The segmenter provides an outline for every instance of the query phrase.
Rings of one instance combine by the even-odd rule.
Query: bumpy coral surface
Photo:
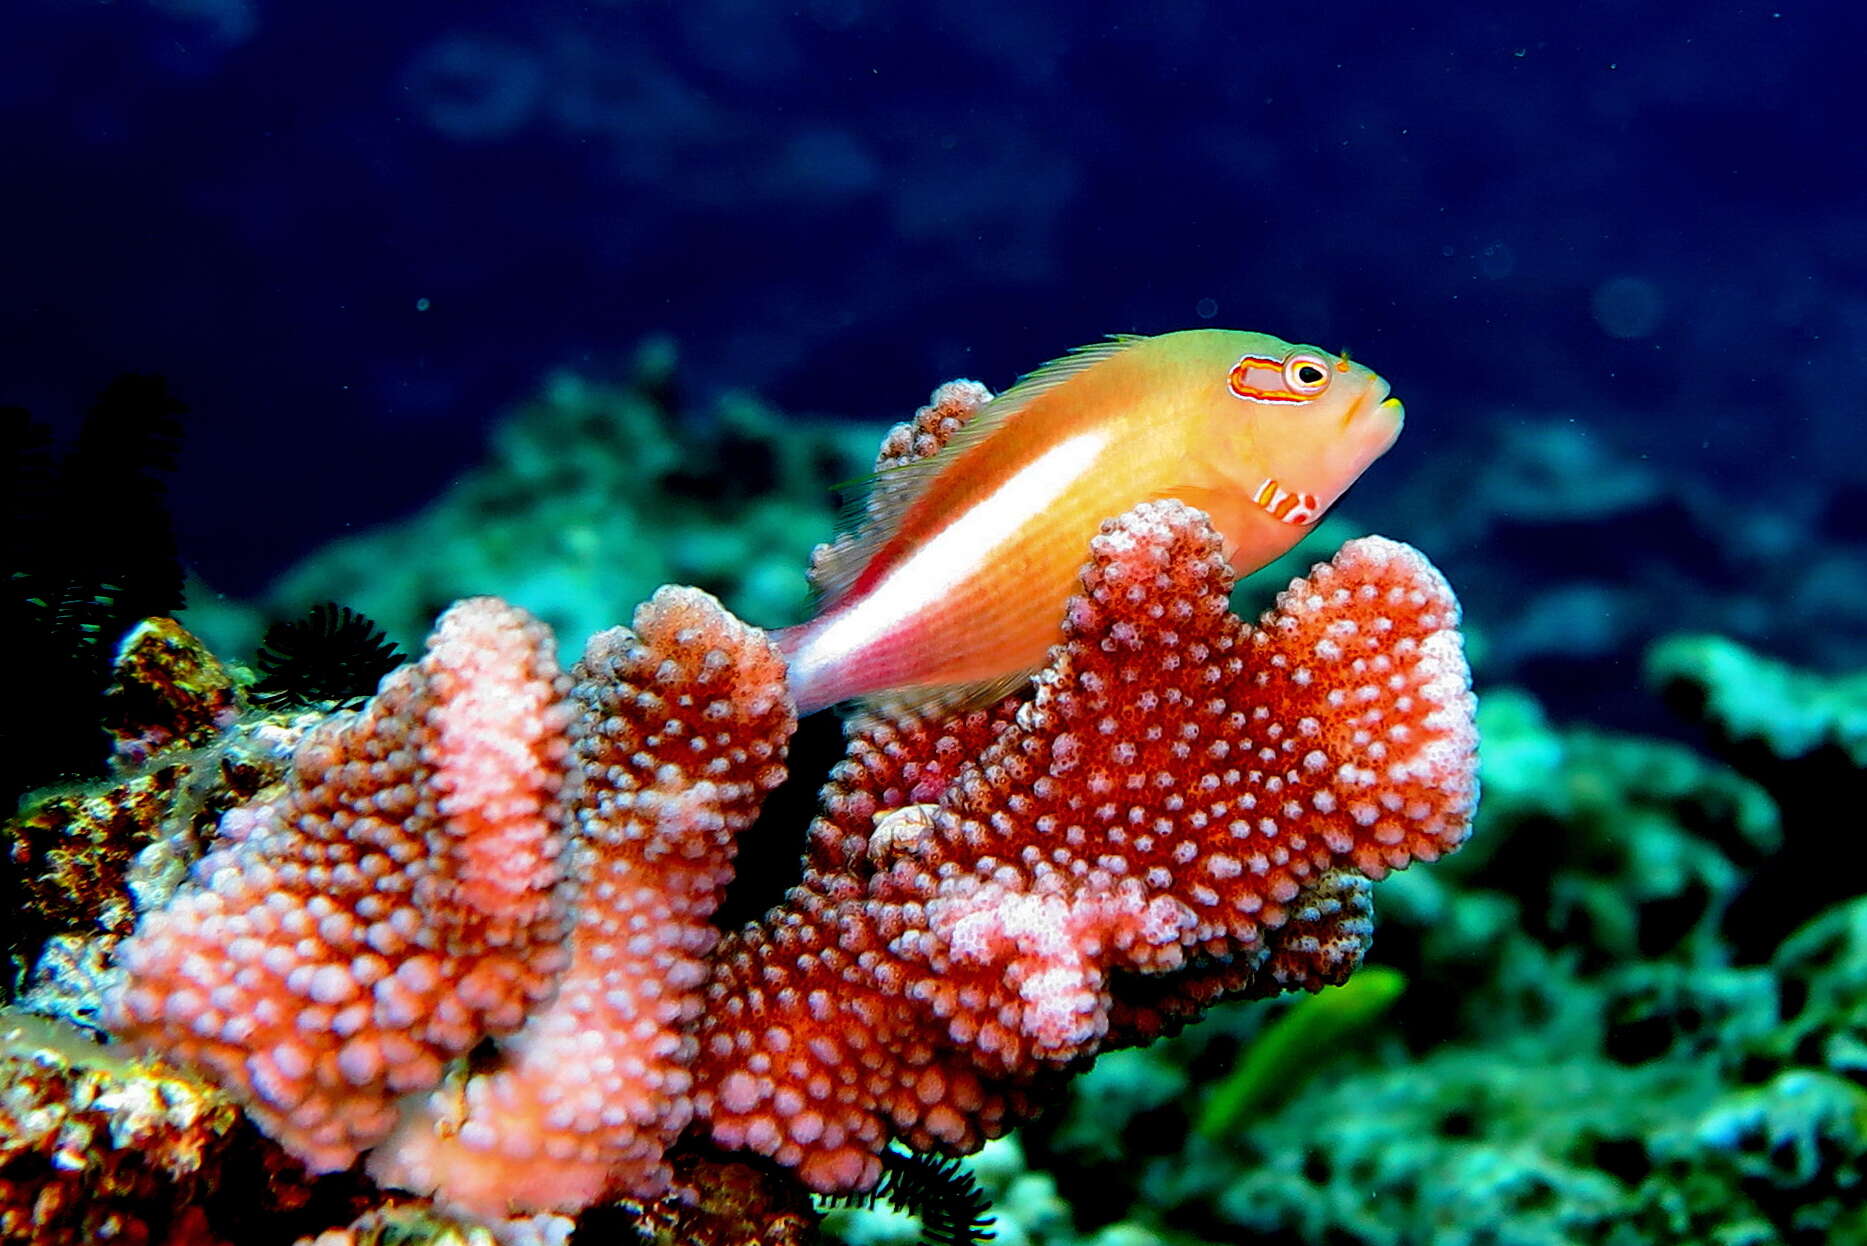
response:
[[[1310,1048],[1270,1096],[1207,1137],[1195,1127],[1223,1068],[1249,1066],[1295,1011],[1223,1008],[1196,1029],[1141,1050],[1113,1053],[1070,1085],[1071,1105],[1022,1135],[1073,1204],[1085,1242],[1149,1227],[1212,1242],[1264,1239],[1397,1246],[1418,1242],[1540,1246],[1696,1246],[1715,1241],[1774,1246],[1867,1241],[1867,1118],[1861,1054],[1867,1033],[1867,901],[1855,897],[1811,920],[1829,876],[1858,892],[1858,879],[1836,865],[1833,815],[1805,829],[1777,812],[1791,788],[1765,788],[1674,742],[1552,724],[1525,693],[1499,689],[1484,698],[1484,807],[1469,848],[1440,867],[1392,877],[1375,889],[1382,916],[1380,959],[1407,980],[1383,1022]],[[1814,849],[1788,887],[1770,894],[1771,922],[1802,927],[1752,959],[1736,952],[1760,932],[1757,888],[1806,829]]]
[[[972,1149],[1025,1114],[1030,1089],[1107,1039],[1123,975],[1190,974],[1192,989],[1206,990],[1206,965],[1258,952],[1308,888],[1341,869],[1372,877],[1455,848],[1465,836],[1476,795],[1472,707],[1451,592],[1414,550],[1379,538],[1356,542],[1288,590],[1256,629],[1227,612],[1232,577],[1202,516],[1173,502],[1146,505],[1105,526],[1066,622],[1066,640],[1030,698],[942,723],[862,725],[814,836],[808,876],[768,922],[737,934],[719,956],[702,1027],[701,1104],[719,1143],[770,1152],[819,1190],[864,1189],[877,1178],[876,1150],[891,1133],[920,1148]],[[1319,950],[1337,941],[1305,932]]]
[[[794,721],[778,650],[700,591],[665,588],[624,628],[597,635],[569,681],[556,676],[548,631],[497,599],[472,599],[445,615],[423,661],[391,676],[363,712],[336,716],[304,738],[282,791],[231,812],[192,883],[127,941],[113,1024],[127,1039],[187,1059],[233,1091],[266,1130],[317,1170],[346,1166],[367,1148],[375,1178],[519,1235],[606,1198],[658,1199],[678,1178],[670,1147],[695,1122],[722,1145],[770,1154],[819,1191],[872,1187],[887,1141],[964,1152],[1031,1115],[1082,1058],[1177,1027],[1215,998],[1340,982],[1359,962],[1371,929],[1368,880],[1461,843],[1476,795],[1472,706],[1450,590],[1409,547],[1370,537],[1293,583],[1256,628],[1228,612],[1232,576],[1203,514],[1160,502],[1106,524],[1050,665],[1028,693],[957,716],[859,720],[812,835],[804,879],[767,917],[717,943],[709,918],[730,875],[735,840],[781,777]]]
[[[288,790],[276,800],[235,810],[222,823],[223,842],[195,868],[196,884],[146,920],[119,953],[128,978],[109,1023],[118,1034],[196,1064],[239,1093],[262,1125],[315,1169],[343,1168],[392,1129],[396,1097],[438,1082],[444,1062],[464,1053],[485,1034],[515,1029],[551,993],[564,960],[565,891],[560,863],[569,714],[543,629],[493,599],[473,599],[444,616],[424,660],[391,676],[365,714],[335,717],[300,744]]]
[[[696,590],[665,589],[636,613],[634,632],[618,628],[595,636],[574,675],[583,726],[576,749],[584,780],[573,869],[584,890],[555,999],[507,1043],[502,1067],[438,1093],[374,1156],[371,1170],[387,1184],[429,1192],[488,1216],[503,1215],[510,1201],[531,1209],[580,1210],[614,1187],[643,1197],[661,1194],[670,1180],[664,1152],[691,1120],[689,1066],[705,956],[718,936],[708,920],[730,875],[734,835],[751,821],[765,792],[782,780],[785,744],[794,726],[779,657],[770,643]]]

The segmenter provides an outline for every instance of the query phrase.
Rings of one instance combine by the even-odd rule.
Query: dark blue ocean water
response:
[[[1349,499],[1358,522],[1426,545],[1526,662],[1625,653],[1664,624],[1717,626],[1830,665],[1867,659],[1867,553],[1867,195],[1856,50],[1867,27],[1857,4],[1669,3],[1489,6],[1028,3],[887,4],[875,0],[308,4],[261,0],[9,0],[0,50],[0,398],[67,426],[116,370],[161,370],[195,410],[177,492],[183,553],[213,585],[243,594],[330,536],[409,512],[479,457],[487,424],[557,367],[616,373],[645,333],[676,335],[689,396],[750,387],[790,408],[880,422],[901,418],[939,379],[969,374],[995,385],[1100,334],[1225,324],[1348,349],[1389,377],[1410,411],[1407,435]],[[1520,630],[1505,612],[1566,593]]]

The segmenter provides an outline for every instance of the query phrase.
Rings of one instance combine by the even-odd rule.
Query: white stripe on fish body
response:
[[[834,687],[851,662],[926,613],[943,605],[947,597],[973,575],[984,553],[1052,507],[1089,470],[1108,443],[1106,432],[1085,432],[1062,441],[1005,480],[992,494],[956,517],[860,597],[822,617],[821,627],[804,637],[789,657],[793,693],[801,707],[819,700],[813,689]],[[832,698],[830,703],[867,690],[858,689]]]

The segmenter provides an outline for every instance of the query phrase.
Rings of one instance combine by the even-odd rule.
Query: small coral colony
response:
[[[969,1153],[1039,1113],[1099,1052],[1150,1043],[1222,1000],[1338,985],[1358,967],[1374,931],[1370,881],[1459,847],[1477,804],[1475,711],[1452,590],[1418,551],[1378,536],[1354,540],[1286,588],[1255,624],[1230,612],[1233,582],[1288,550],[1400,432],[1401,406],[1361,364],[1261,335],[1204,331],[1112,340],[1043,368],[1000,396],[957,381],[885,440],[865,514],[812,565],[823,606],[809,623],[772,634],[736,619],[704,591],[665,587],[562,671],[551,631],[517,604],[480,596],[448,608],[419,656],[352,708],[327,686],[295,700],[222,665],[171,620],[146,621],[117,650],[108,724],[117,744],[110,783],[23,810],[15,859],[40,880],[60,861],[86,884],[60,901],[94,910],[46,940],[33,992],[7,1014],[17,1096],[34,1094],[43,1119],[25,1143],[77,1149],[0,1193],[8,1236],[215,1242],[253,1231],[334,1244],[415,1231],[562,1241],[580,1217],[620,1205],[656,1241],[806,1241],[818,1196],[912,1187],[912,1164]],[[722,931],[711,920],[765,796],[782,783],[798,712],[845,703],[845,752],[824,786],[795,883],[762,917]],[[974,1204],[943,1230],[938,1183],[962,1180],[937,1162],[917,1179],[930,1241],[989,1233]],[[313,641],[340,645],[347,628],[328,617]],[[109,1034],[110,1047],[88,1046],[71,1018]]]

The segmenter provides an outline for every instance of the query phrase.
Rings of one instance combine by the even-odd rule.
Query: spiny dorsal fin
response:
[[[955,380],[943,384],[934,391],[927,405],[918,409],[913,419],[894,425],[881,441],[872,475],[835,486],[850,495],[842,508],[838,523],[839,537],[814,549],[807,577],[820,602],[842,597],[863,564],[847,554],[858,542],[876,500],[884,472],[936,454],[946,442],[994,398],[988,388],[972,380]],[[870,484],[866,492],[856,486]]]
[[[891,455],[890,448],[900,430],[916,428],[952,386],[935,391],[934,402],[922,410],[913,424],[898,426],[885,442],[865,500],[845,513],[853,522],[848,531],[831,543],[817,548],[809,574],[820,595],[820,609],[836,605],[877,552],[898,530],[903,516],[948,465],[1013,420],[1037,398],[1078,377],[1091,368],[1147,338],[1141,335],[1111,335],[1107,340],[1080,347],[1029,372],[1004,393],[964,413],[960,427],[914,451],[911,439],[905,456]]]

